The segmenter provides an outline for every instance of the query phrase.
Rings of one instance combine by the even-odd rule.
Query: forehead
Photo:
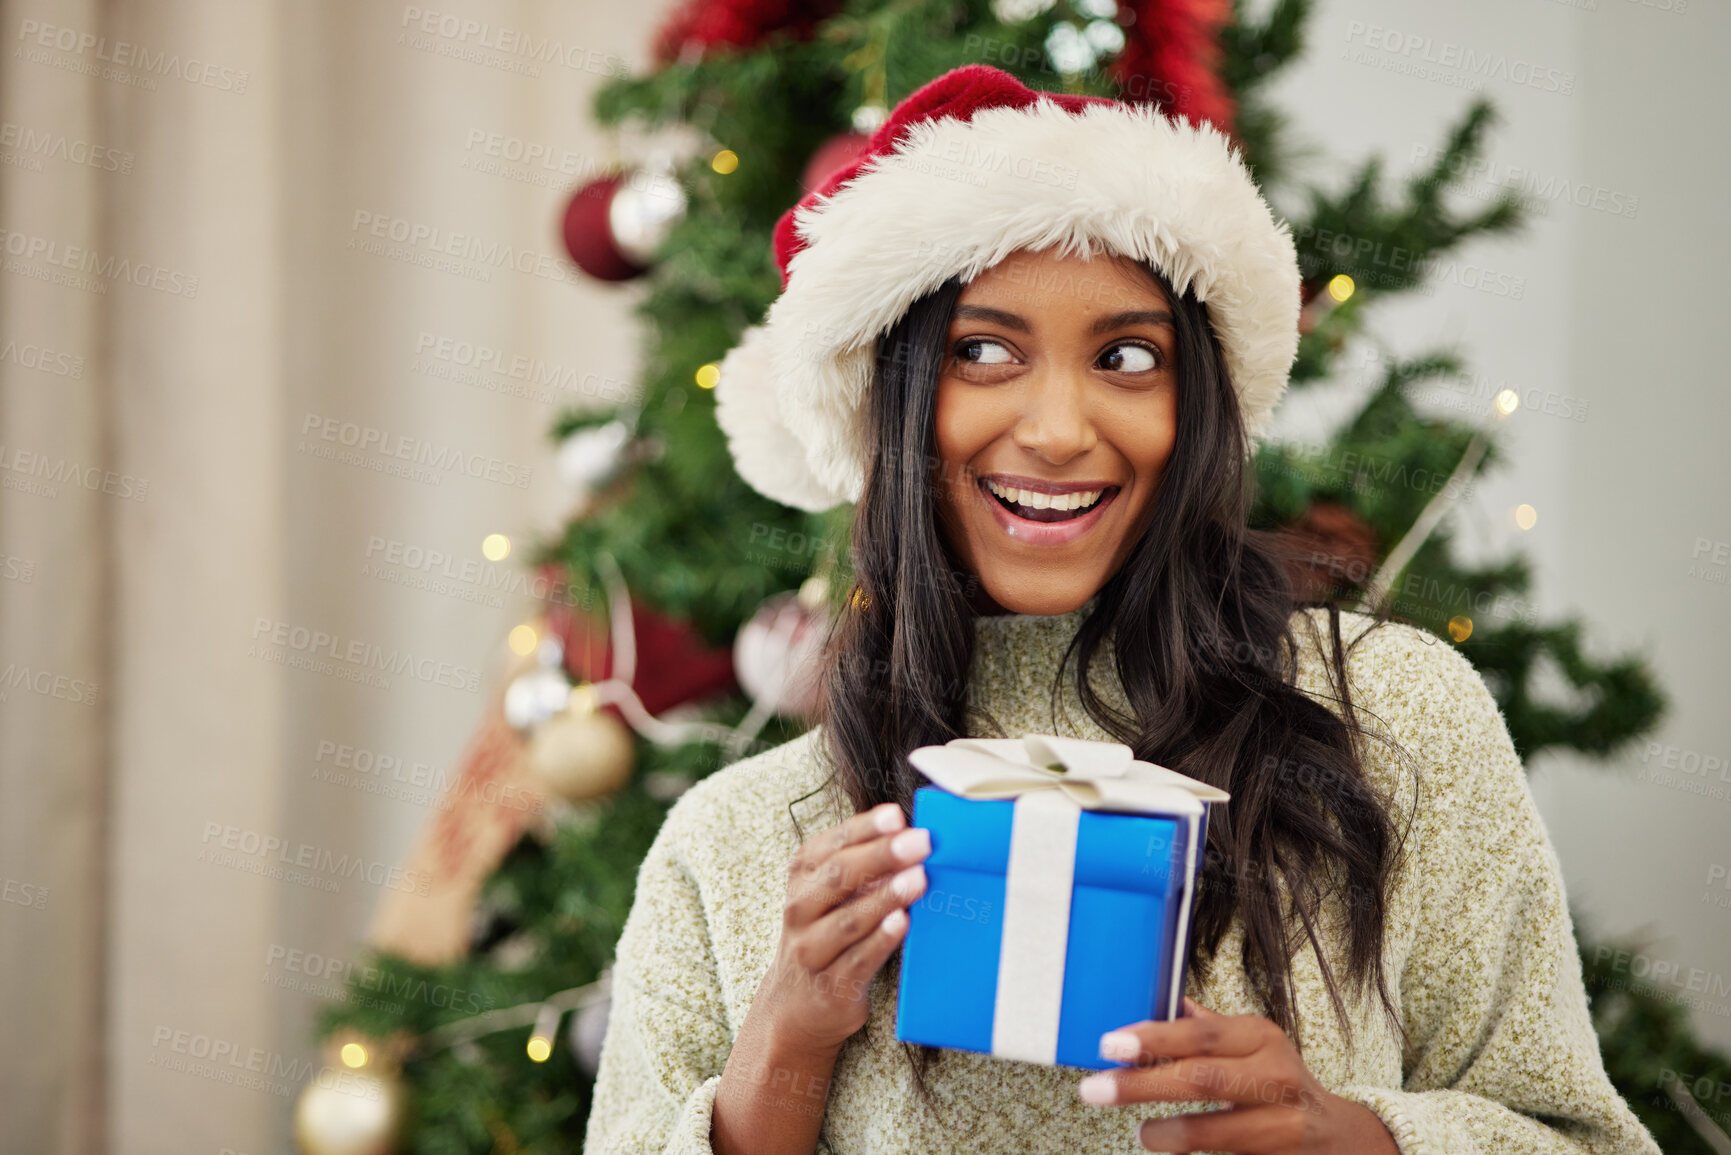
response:
[[[1007,307],[1019,303],[1046,308],[1069,306],[1096,311],[1141,307],[1170,307],[1168,296],[1148,269],[1132,259],[1107,253],[1085,258],[1073,254],[1061,256],[1052,250],[1021,250],[1014,252],[963,287],[959,302]]]

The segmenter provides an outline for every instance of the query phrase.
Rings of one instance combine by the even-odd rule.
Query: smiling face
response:
[[[936,444],[941,467],[935,486],[939,525],[950,550],[980,580],[975,612],[1053,615],[1077,609],[1118,571],[1145,530],[1176,435],[1177,395],[1176,333],[1167,296],[1146,270],[1124,258],[1103,255],[1089,259],[1023,250],[985,271],[963,288],[949,328],[936,397]]]

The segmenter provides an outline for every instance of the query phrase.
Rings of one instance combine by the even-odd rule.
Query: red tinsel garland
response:
[[[1166,113],[1209,122],[1231,135],[1237,106],[1220,78],[1219,29],[1231,20],[1231,0],[1119,0],[1126,13],[1126,46],[1110,67],[1124,100],[1153,103]],[[840,9],[839,0],[687,0],[658,31],[653,51],[659,66],[717,47],[751,48],[772,32],[787,31],[800,40],[811,38],[817,25]]]
[[[687,0],[658,31],[653,48],[654,59],[663,66],[690,54],[701,55],[704,50],[716,46],[751,48],[771,32],[786,30],[799,39],[809,39],[818,23],[837,12],[840,0]]]
[[[1126,30],[1127,44],[1111,68],[1125,100],[1153,103],[1169,115],[1183,115],[1193,122],[1207,121],[1231,136],[1237,107],[1220,76],[1219,29],[1231,20],[1230,0],[1141,0],[1125,4],[1136,17]]]

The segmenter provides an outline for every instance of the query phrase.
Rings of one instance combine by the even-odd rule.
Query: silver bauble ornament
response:
[[[602,425],[585,427],[574,431],[563,440],[557,453],[556,468],[561,481],[570,489],[580,495],[604,488],[619,477],[630,459],[631,430],[624,421],[615,420]]]
[[[569,700],[572,684],[561,668],[543,665],[518,676],[507,687],[504,698],[504,715],[513,727],[522,732],[534,730],[556,713],[565,708]]]
[[[664,171],[637,169],[627,174],[615,191],[608,207],[608,222],[614,243],[621,253],[638,265],[648,266],[675,223],[684,215],[687,203],[684,189]]]

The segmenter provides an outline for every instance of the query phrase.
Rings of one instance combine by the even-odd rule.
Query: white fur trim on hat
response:
[[[861,498],[867,447],[861,444],[861,405],[873,373],[876,341],[919,299],[955,275],[967,282],[1019,249],[1047,250],[1087,257],[1106,252],[1148,262],[1161,269],[1180,295],[1190,287],[1208,307],[1252,439],[1265,429],[1297,353],[1300,277],[1290,229],[1275,218],[1226,136],[1209,124],[1196,126],[1139,104],[1090,105],[1077,115],[1043,99],[1023,109],[1003,107],[977,111],[969,122],[951,118],[916,122],[892,152],[877,158],[826,200],[800,211],[795,222],[806,245],[789,263],[787,286],[764,319],[721,364],[716,396],[718,415],[741,476],[758,491],[782,503],[815,512]]]
[[[716,420],[725,434],[738,474],[758,492],[780,502],[816,512],[839,503],[831,501],[815,505],[826,491],[807,465],[804,444],[783,421],[774,386],[769,355],[769,332],[764,325],[747,328],[739,344],[723,358],[718,367],[720,378],[715,388]]]

